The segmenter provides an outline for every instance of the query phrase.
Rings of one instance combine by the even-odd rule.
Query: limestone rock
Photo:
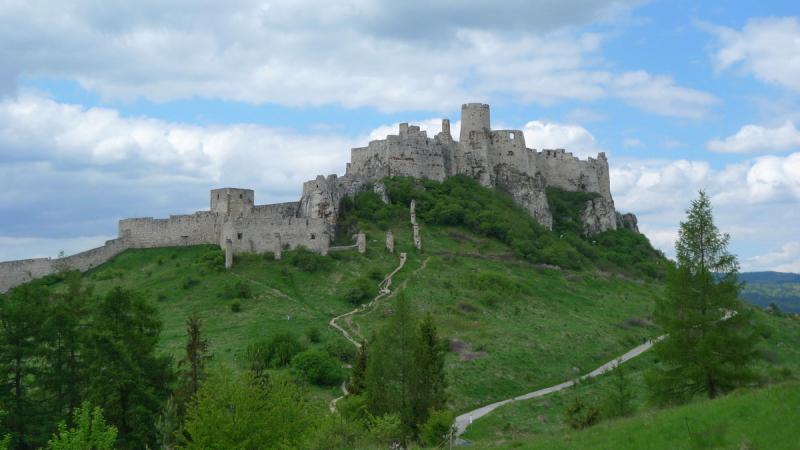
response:
[[[597,197],[586,202],[586,208],[581,217],[586,227],[587,234],[589,235],[608,230],[613,230],[617,229],[617,215],[613,201],[603,197]]]
[[[638,220],[636,216],[631,213],[624,214],[616,213],[617,228],[624,228],[637,233],[640,233],[638,226]]]
[[[507,165],[501,165],[497,167],[495,177],[498,187],[511,195],[515,202],[528,212],[532,216],[537,219],[540,225],[548,228],[552,228],[553,220],[546,197],[546,182],[543,176],[537,173],[533,177],[519,172]]]

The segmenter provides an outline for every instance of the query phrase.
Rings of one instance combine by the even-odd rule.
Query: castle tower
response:
[[[252,218],[254,214],[254,191],[249,189],[224,188],[212,190],[210,194],[210,201],[211,211],[217,213],[227,216],[231,220],[235,220],[241,218]]]
[[[474,131],[484,133],[490,132],[490,112],[488,104],[472,103],[462,104],[461,121],[461,127],[459,141],[464,142],[469,140],[470,132]]]

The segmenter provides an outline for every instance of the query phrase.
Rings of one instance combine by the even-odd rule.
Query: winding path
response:
[[[391,293],[389,287],[392,281],[392,276],[398,272],[404,265],[407,255],[406,253],[400,253],[400,264],[395,270],[385,276],[379,285],[379,295],[374,298],[364,309],[371,306],[381,298],[386,295]],[[360,348],[361,344],[355,340],[340,326],[336,322],[337,320],[354,314],[362,310],[362,308],[356,308],[354,310],[331,319],[329,325],[341,331],[346,338],[357,347]]]
[[[470,414],[473,420],[477,419],[487,414],[498,407],[516,400],[524,400],[544,395],[564,389],[573,385],[576,381],[572,380],[560,384],[543,389],[490,404],[461,415],[456,418],[456,423],[458,430],[456,435],[460,435],[465,432],[467,427],[470,423]],[[606,363],[589,373],[578,378],[583,379],[599,375],[611,369],[617,360],[624,362],[637,356],[649,349],[654,343],[663,339],[668,335],[664,335],[634,348],[621,356],[613,360]]]

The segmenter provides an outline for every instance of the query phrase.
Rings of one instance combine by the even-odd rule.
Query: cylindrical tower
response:
[[[490,113],[488,104],[474,103],[462,104],[461,123],[461,127],[459,140],[463,142],[468,140],[471,131],[487,132],[490,131]]]

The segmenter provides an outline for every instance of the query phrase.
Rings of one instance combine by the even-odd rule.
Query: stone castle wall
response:
[[[261,253],[268,251],[274,251],[277,243],[287,244],[291,250],[300,245],[306,246],[310,251],[326,254],[330,240],[330,225],[325,219],[315,218],[290,218],[288,219],[240,219],[223,223],[219,242],[222,247],[227,240],[231,240],[234,253],[248,252]]]
[[[385,195],[385,187],[378,183],[383,177],[408,176],[442,181],[457,174],[464,174],[475,178],[484,186],[502,188],[545,227],[553,226],[544,188],[551,186],[570,191],[596,192],[602,196],[587,203],[584,220],[590,233],[614,229],[620,224],[636,227],[635,216],[624,220],[617,217],[610,191],[608,164],[604,152],[584,162],[561,149],[538,152],[527,147],[522,130],[491,130],[489,104],[470,103],[462,105],[459,141],[453,141],[449,119],[442,120],[442,132],[431,138],[417,126],[401,123],[397,134],[369,142],[366,147],[354,148],[344,176],[320,176],[305,183],[300,201],[266,205],[254,205],[254,190],[231,188],[214,189],[210,193],[210,210],[158,219],[150,217],[126,219],[119,222],[119,238],[108,242],[102,247],[58,260],[81,270],[87,270],[105,262],[125,249],[206,244],[218,244],[225,249],[229,239],[233,252],[255,252],[276,251],[282,242],[292,248],[301,245],[326,255],[338,215],[340,201],[345,196],[354,196],[366,188],[367,183],[376,183],[375,190]],[[25,281],[56,272],[56,262],[47,258],[0,263],[0,293]]]
[[[104,246],[93,249],[60,259],[41,258],[4,262],[0,262],[0,293],[4,293],[13,287],[57,272],[62,265],[78,270],[85,271],[104,263],[128,248],[124,237],[107,241]]]
[[[599,153],[597,159],[589,158],[585,162],[562,149],[555,150],[544,150],[536,154],[535,165],[540,173],[544,176],[547,181],[548,186],[556,187],[567,191],[578,192],[593,192],[598,193],[605,198],[611,199],[610,184],[608,173],[608,164],[604,153]]]

